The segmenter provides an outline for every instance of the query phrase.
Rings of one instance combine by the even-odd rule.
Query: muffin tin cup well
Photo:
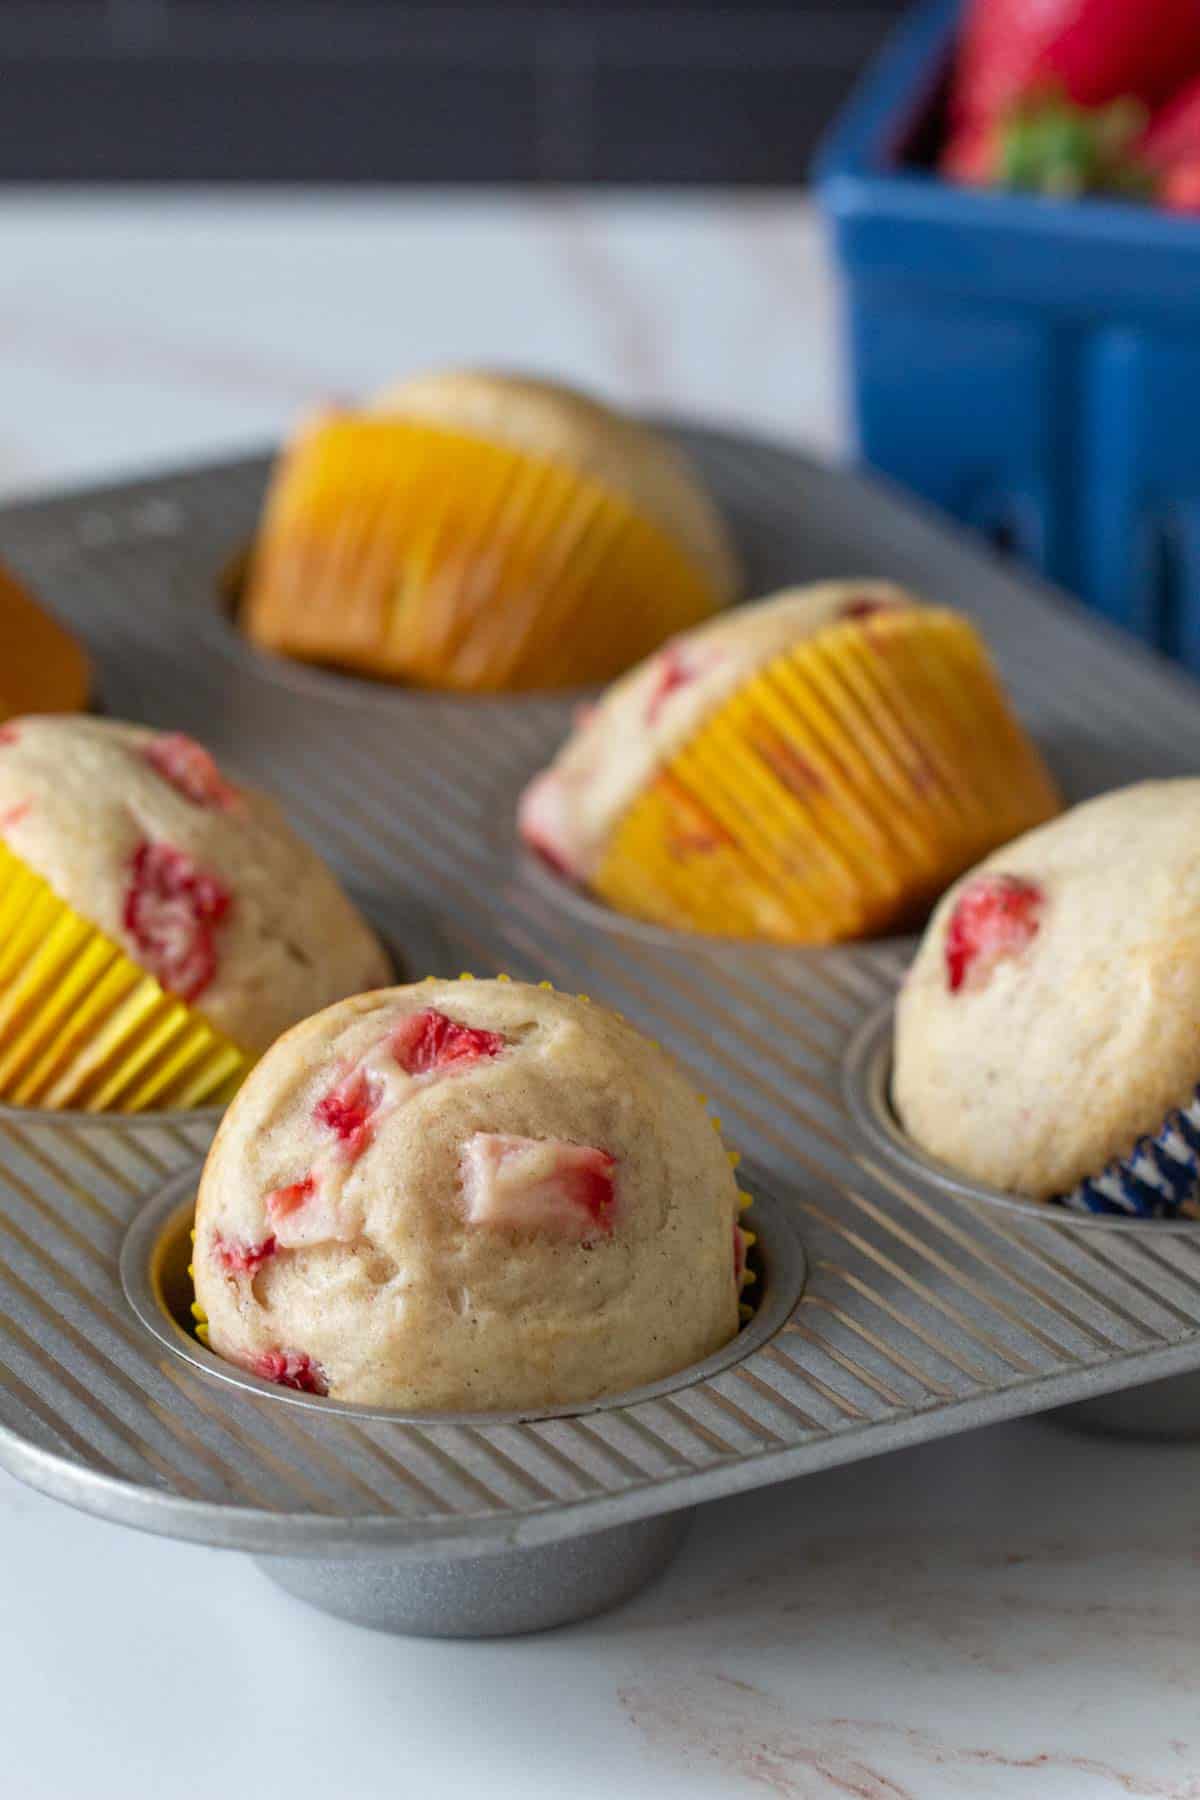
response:
[[[352,1520],[345,1521],[338,1554],[309,1557],[267,1554],[259,1559],[266,1575],[315,1607],[375,1628],[431,1636],[488,1636],[544,1629],[606,1609],[629,1596],[664,1567],[684,1537],[689,1508],[677,1513],[640,1518],[539,1546],[422,1558],[403,1546],[387,1558],[368,1555]],[[245,1373],[201,1346],[190,1327],[189,1235],[200,1168],[194,1166],[176,1175],[137,1212],[120,1249],[120,1278],[126,1299],[147,1334],[211,1389],[211,1406],[218,1411],[236,1389],[257,1397],[269,1408],[308,1412],[331,1430],[330,1448],[336,1456],[339,1421],[350,1449],[359,1427],[514,1427],[555,1420],[579,1420],[660,1400],[704,1384],[754,1357],[784,1328],[801,1300],[806,1259],[785,1210],[756,1187],[752,1218],[758,1238],[754,1259],[760,1290],[754,1313],[730,1343],[704,1361],[627,1393],[562,1407],[493,1413],[409,1412],[356,1405],[294,1392]],[[180,1505],[162,1504],[154,1528],[171,1531]],[[265,1520],[262,1527],[282,1543],[288,1535]]]
[[[907,956],[898,941],[808,951],[633,931],[566,906],[528,875],[510,829],[523,781],[554,754],[570,714],[564,697],[453,700],[275,664],[251,651],[215,604],[214,569],[252,531],[267,469],[260,460],[0,510],[0,553],[88,643],[114,714],[200,737],[238,778],[265,786],[405,952],[409,974],[506,973],[590,994],[663,1043],[723,1117],[728,1142],[752,1153],[781,1220],[808,1252],[807,1285],[774,1335],[728,1366],[670,1391],[557,1417],[470,1421],[358,1417],[216,1376],[144,1327],[120,1285],[121,1244],[150,1196],[195,1167],[212,1125],[194,1117],[0,1116],[0,1463],[35,1486],[115,1521],[266,1557],[284,1585],[370,1623],[475,1630],[530,1628],[618,1597],[613,1568],[639,1579],[670,1547],[683,1512],[696,1503],[992,1422],[1200,1368],[1200,1233],[1105,1227],[981,1206],[866,1150],[841,1101],[838,1074],[849,1038],[895,989]],[[1025,720],[1073,799],[1140,776],[1191,773],[1200,765],[1200,715],[1193,686],[881,489],[762,443],[696,429],[680,435],[737,528],[754,592],[845,573],[891,577],[978,617]],[[409,949],[408,907],[437,922],[438,944]],[[391,1573],[406,1564],[425,1568],[424,1587],[397,1599]]]
[[[1151,1244],[1166,1233],[1196,1238],[1200,1225],[1195,1219],[1147,1219],[1081,1212],[1031,1200],[972,1180],[921,1149],[902,1127],[891,1101],[895,1003],[890,1000],[867,1017],[847,1046],[842,1073],[843,1094],[849,1117],[865,1142],[906,1178],[947,1196],[1000,1210],[1019,1222],[1044,1224],[1049,1212],[1062,1227],[1083,1232],[1129,1235]],[[1055,1417],[1078,1428],[1122,1436],[1169,1438],[1200,1436],[1200,1374],[1189,1374],[1094,1398],[1058,1410]]]

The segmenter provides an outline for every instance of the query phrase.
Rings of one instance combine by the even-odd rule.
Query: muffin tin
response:
[[[845,1110],[841,1069],[854,1036],[892,995],[911,946],[899,940],[812,953],[648,931],[579,899],[527,861],[509,830],[518,791],[566,730],[572,697],[462,700],[399,691],[263,658],[241,640],[218,591],[218,573],[252,529],[267,466],[258,461],[13,508],[0,515],[0,552],[84,634],[97,659],[110,711],[202,736],[235,775],[272,787],[414,972],[502,971],[592,993],[672,1047],[746,1153],[762,1248],[762,1299],[756,1317],[725,1354],[673,1383],[555,1416],[403,1418],[296,1396],[215,1367],[171,1316],[170,1258],[214,1121],[205,1115],[126,1119],[0,1114],[0,1462],[41,1489],[116,1521],[253,1553],[282,1585],[330,1611],[385,1628],[468,1635],[538,1628],[611,1605],[663,1564],[693,1503],[981,1424],[1200,1368],[1200,1235],[1193,1230],[1086,1230],[1046,1209],[1018,1215],[886,1156]],[[980,618],[1023,713],[1072,799],[1145,775],[1192,772],[1200,763],[1200,710],[1189,682],[886,492],[770,446],[701,430],[680,434],[731,513],[757,589],[844,573],[889,576]]]

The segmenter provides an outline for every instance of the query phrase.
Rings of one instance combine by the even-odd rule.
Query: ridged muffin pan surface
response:
[[[112,1519],[261,1555],[278,1581],[313,1602],[372,1625],[451,1633],[527,1629],[598,1609],[652,1573],[678,1541],[682,1511],[696,1502],[994,1420],[1062,1405],[1200,1367],[1200,1230],[1083,1231],[1051,1210],[995,1208],[881,1152],[846,1112],[840,1074],[850,1041],[893,995],[911,947],[901,939],[812,952],[647,931],[595,905],[565,904],[510,831],[520,785],[557,747],[578,696],[454,699],[278,663],[242,642],[219,591],[219,573],[252,531],[268,465],[255,461],[11,508],[0,515],[0,553],[89,643],[111,713],[201,737],[234,776],[269,787],[359,898],[414,975],[505,972],[603,999],[673,1050],[711,1103],[762,1191],[766,1307],[792,1282],[785,1306],[726,1360],[658,1391],[540,1419],[360,1417],[221,1379],[147,1327],[121,1288],[121,1251],[134,1220],[163,1192],[181,1204],[214,1128],[211,1116],[122,1119],[0,1113],[0,1462],[41,1488]],[[1200,710],[1192,683],[885,492],[776,448],[713,432],[681,434],[733,519],[757,593],[795,581],[852,575],[890,577],[979,619],[1021,712],[1071,801],[1133,779],[1200,769]]]

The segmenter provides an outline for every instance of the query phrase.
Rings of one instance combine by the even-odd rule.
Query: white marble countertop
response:
[[[5,1627],[0,1634],[0,1744],[12,1800],[154,1800],[170,1788],[247,1800],[361,1800],[422,1794],[502,1800],[749,1800],[763,1794],[794,1800],[1044,1800],[1200,1800],[1200,1452],[1191,1447],[1116,1444],[1035,1422],[1000,1427],[705,1508],[676,1567],[621,1612],[544,1638],[485,1644],[420,1643],[371,1635],[309,1611],[269,1585],[247,1559],[136,1535],[73,1513],[0,1477]],[[696,199],[205,196],[88,198],[17,194],[0,199],[0,492],[12,495],[261,446],[315,399],[361,390],[408,366],[466,358],[538,365],[655,408],[750,425],[832,451],[840,444],[830,286],[812,219],[798,203]]]

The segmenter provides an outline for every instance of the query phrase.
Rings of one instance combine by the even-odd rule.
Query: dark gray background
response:
[[[803,177],[814,140],[901,8],[901,0],[806,0],[763,6],[660,0],[612,7],[576,0],[519,5],[503,0],[464,0],[443,5],[390,0],[0,0],[0,181],[219,180],[293,181],[725,183],[790,184]]]

